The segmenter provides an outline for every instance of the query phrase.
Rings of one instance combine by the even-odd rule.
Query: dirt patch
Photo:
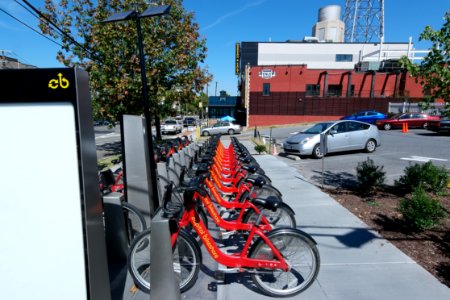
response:
[[[396,194],[394,189],[388,187],[371,198],[362,198],[355,191],[339,188],[337,189],[327,188],[323,190],[363,221],[370,227],[377,231],[385,238],[427,270],[443,283],[450,288],[450,219],[449,214],[442,224],[435,228],[422,232],[413,232],[403,220],[402,215],[398,209],[400,200],[408,196],[404,196]],[[448,188],[445,195],[437,198],[446,209],[448,214],[450,211],[450,191]]]

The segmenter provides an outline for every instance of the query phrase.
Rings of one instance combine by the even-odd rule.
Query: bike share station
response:
[[[3,207],[0,213],[0,234],[4,241],[0,250],[0,281],[2,286],[1,299],[90,299],[94,300],[127,299],[181,299],[177,281],[174,275],[168,222],[156,214],[151,221],[152,232],[151,243],[158,246],[151,250],[152,273],[159,275],[151,277],[151,294],[136,295],[130,292],[130,279],[127,275],[127,249],[126,224],[121,206],[122,194],[112,193],[102,198],[99,188],[96,152],[88,74],[80,69],[59,69],[42,69],[0,70],[0,81],[3,88],[0,94],[0,154],[3,170],[1,177]],[[141,209],[148,217],[152,216],[157,204],[152,199],[149,159],[144,122],[141,117],[123,116],[122,137],[128,201]]]

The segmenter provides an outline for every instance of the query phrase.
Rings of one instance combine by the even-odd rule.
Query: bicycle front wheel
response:
[[[267,209],[265,209],[259,206],[258,207],[259,210],[262,211],[265,217],[272,226],[277,227],[285,227],[296,228],[296,222],[293,210],[285,203],[280,203],[279,207],[274,211]],[[245,213],[243,217],[243,223],[255,223],[259,216],[253,209],[248,209]]]
[[[136,207],[126,202],[122,202],[122,207],[124,214],[124,218],[125,218],[128,237],[128,244],[130,244],[136,236],[147,228],[146,222],[144,217],[140,210]]]
[[[308,235],[300,230],[289,228],[281,228],[269,232],[267,236],[271,242],[279,251],[290,267],[287,273],[281,270],[267,269],[257,269],[255,274],[252,274],[252,279],[255,285],[266,294],[275,297],[286,297],[295,295],[307,289],[314,281],[318,274],[320,266],[320,258],[318,250],[313,239]],[[275,260],[273,252],[267,244],[260,238],[255,243],[250,252],[249,256],[254,259]]]
[[[182,230],[178,234],[177,241],[172,253],[173,257],[173,265],[175,274],[180,284],[180,291],[183,292],[192,287],[197,279],[201,264],[201,251],[197,242],[187,233]],[[151,268],[150,257],[151,235],[151,227],[137,236],[130,247],[128,257],[128,269],[133,280],[140,290],[150,293],[150,276]]]
[[[261,187],[254,187],[254,192],[257,198],[266,198],[269,196],[276,196],[282,198],[282,194],[278,189],[273,186],[269,184],[266,184]]]

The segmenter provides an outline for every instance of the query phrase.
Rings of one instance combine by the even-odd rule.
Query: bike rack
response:
[[[179,283],[173,271],[173,266],[172,249],[170,237],[169,220],[160,216],[163,212],[161,209],[153,218],[151,224],[152,231],[151,238],[151,245],[158,245],[158,247],[151,247],[150,254],[150,258],[152,271],[150,275],[150,284],[151,288],[150,293],[150,298],[157,299],[181,300],[181,294],[179,288]]]
[[[127,275],[127,261],[128,243],[125,220],[122,207],[122,202],[124,197],[121,193],[114,192],[103,195],[106,245],[108,265],[112,299],[122,299],[123,297]]]
[[[125,184],[126,191],[125,191],[127,202],[139,208],[146,218],[146,221],[150,222],[150,217],[156,208],[154,207],[151,183],[150,162],[149,152],[147,149],[147,138],[151,138],[145,132],[145,121],[141,116],[123,115],[121,126],[123,157],[124,174],[126,185]]]

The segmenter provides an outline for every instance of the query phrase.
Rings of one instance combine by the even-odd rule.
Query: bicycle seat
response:
[[[245,179],[245,182],[250,183],[254,186],[259,187],[261,187],[266,184],[266,183],[265,179],[259,176],[255,175],[251,175]]]
[[[195,173],[197,176],[201,176],[200,175],[205,173],[209,173],[209,164],[207,163],[200,163],[195,171]]]
[[[250,164],[246,164],[242,165],[242,167],[243,169],[248,171],[248,172],[253,174],[254,173],[257,171],[257,167],[254,166]]]
[[[194,192],[198,192],[203,197],[207,195],[207,193],[204,189],[200,187],[200,181],[199,183],[198,178],[196,178],[197,180],[195,180],[191,181],[192,185],[191,184],[188,186],[180,186],[176,188],[176,191],[182,193],[184,198],[188,195],[191,199],[194,193]]]
[[[274,196],[269,196],[266,198],[256,198],[252,201],[255,205],[259,205],[267,209],[274,211],[276,211],[281,202],[281,201],[278,197]]]
[[[200,183],[204,182],[205,179],[210,177],[211,173],[208,171],[207,171],[203,173],[198,175],[197,177],[198,179],[198,185],[200,185]]]
[[[242,162],[247,164],[253,161],[252,160],[251,158],[247,156],[248,157],[239,157],[238,160]]]

